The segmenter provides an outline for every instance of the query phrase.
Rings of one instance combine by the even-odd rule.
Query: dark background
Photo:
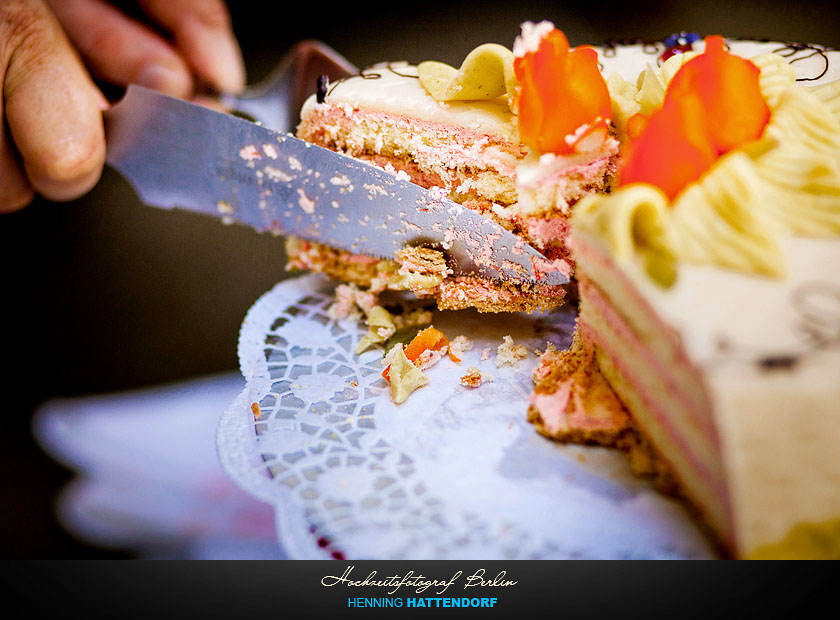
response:
[[[56,493],[72,474],[46,456],[31,438],[31,415],[40,403],[53,396],[73,396],[159,384],[237,368],[236,346],[240,322],[253,302],[285,275],[282,243],[276,239],[195,216],[143,207],[120,176],[107,169],[97,187],[82,199],[61,205],[38,200],[20,213],[0,217],[0,299],[3,424],[0,439],[0,558],[131,558],[131,550],[107,550],[88,546],[65,533],[55,521],[53,507]],[[441,60],[457,66],[470,50],[481,43],[494,42],[511,46],[522,21],[549,19],[565,31],[572,45],[622,38],[661,39],[677,31],[815,42],[840,48],[840,33],[837,2],[779,2],[761,1],[717,3],[680,0],[665,2],[641,0],[625,4],[598,1],[445,3],[431,0],[420,3],[337,2],[295,3],[229,2],[234,28],[242,45],[251,84],[262,78],[296,40],[314,37],[328,43],[359,67],[383,60]]]

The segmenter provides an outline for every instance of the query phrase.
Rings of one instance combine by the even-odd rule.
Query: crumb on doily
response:
[[[327,311],[328,316],[333,319],[356,318],[367,317],[371,310],[378,303],[378,298],[376,294],[369,291],[361,289],[354,284],[339,284],[335,290],[335,301],[330,306]]]
[[[459,335],[449,342],[449,348],[450,356],[456,363],[460,364],[464,353],[473,349],[473,343],[470,339],[463,335]]]
[[[493,381],[493,376],[483,372],[477,367],[471,366],[466,369],[466,373],[460,378],[460,383],[466,387],[477,388],[483,383],[488,383]]]
[[[434,365],[447,354],[447,347],[443,347],[442,349],[434,350],[428,349],[422,352],[418,358],[414,362],[415,366],[422,370],[430,367]]]
[[[405,401],[414,391],[428,383],[429,379],[414,363],[406,357],[401,343],[392,348],[390,370],[388,379],[390,384],[391,396],[394,403],[399,404]]]
[[[530,354],[525,346],[520,344],[515,344],[510,334],[503,337],[503,343],[497,347],[497,353],[496,364],[498,368],[504,365],[510,365],[514,367],[518,367],[521,360],[527,358]]]

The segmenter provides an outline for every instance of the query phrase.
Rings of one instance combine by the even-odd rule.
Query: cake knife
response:
[[[569,282],[554,262],[496,223],[446,198],[442,193],[420,187],[399,175],[248,121],[131,84],[123,98],[105,113],[107,162],[130,182],[144,203],[165,209],[182,208],[279,235],[291,235],[358,253],[390,260],[403,247],[421,245],[444,250],[454,275],[476,274],[489,279],[557,285]]]

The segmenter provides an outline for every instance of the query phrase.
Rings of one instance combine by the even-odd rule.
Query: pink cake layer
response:
[[[686,354],[677,332],[662,321],[655,310],[628,278],[597,245],[587,242],[584,236],[578,235],[569,241],[575,256],[585,264],[584,268],[594,282],[609,282],[611,290],[616,291],[629,305],[622,319],[629,321],[627,336],[631,335],[647,349],[653,358],[662,360],[662,369],[677,367],[687,369],[690,384],[702,383],[702,374]],[[676,384],[677,378],[669,375],[666,379],[670,384],[670,389],[686,399],[686,406],[693,414],[692,420],[713,444],[716,449],[720,449],[720,438],[709,410],[710,404],[705,394],[699,398],[686,393],[685,385]],[[643,321],[634,323],[633,317],[642,317]],[[607,305],[613,305],[607,300]]]
[[[542,196],[535,212],[544,215],[568,214],[571,206],[584,196],[591,192],[601,190],[610,185],[612,179],[617,173],[619,161],[619,150],[617,141],[610,139],[600,151],[585,155],[585,161],[580,161],[581,155],[570,156],[571,161],[563,162],[563,156],[552,156],[553,160],[547,164],[540,163],[536,170],[530,166],[528,171],[520,176],[519,183],[520,191],[534,192]]]
[[[632,426],[629,416],[597,369],[594,346],[590,342],[582,340],[577,333],[570,349],[566,351],[548,350],[541,356],[540,363],[533,373],[535,389],[529,400],[529,419],[536,423],[539,431],[557,440],[601,444],[614,446]]]
[[[375,111],[360,110],[344,105],[320,104],[301,125],[297,134],[305,140],[340,151],[383,168],[405,172],[411,181],[423,187],[444,187],[460,203],[487,216],[525,239],[551,259],[560,258],[570,260],[565,243],[569,228],[569,205],[591,191],[604,191],[616,165],[617,152],[610,151],[585,162],[574,163],[545,174],[532,183],[532,189],[549,188],[553,199],[539,207],[539,212],[524,214],[516,205],[516,168],[528,154],[526,147],[497,136],[465,128]],[[363,145],[346,139],[355,127],[366,122],[373,126],[382,125],[394,127],[408,136],[429,136],[429,140],[408,140],[410,148],[404,146],[399,152],[391,152],[381,144]],[[508,188],[501,188],[499,183],[489,183],[497,194],[491,195],[469,185],[471,180],[485,174],[496,175],[496,179]],[[457,177],[457,181],[446,179],[444,175]],[[468,181],[462,188],[461,181]]]
[[[525,312],[544,311],[562,304],[566,291],[562,285],[552,285],[490,281],[479,277],[467,276],[450,276],[433,288],[413,291],[419,296],[435,298],[440,309],[458,310],[473,307],[482,312]],[[370,287],[374,279],[386,279],[390,271],[380,271],[380,261],[326,246],[293,238],[287,244],[288,266],[295,269],[317,271],[341,281],[353,283],[363,287]],[[397,265],[392,265],[386,269],[396,269]]]
[[[721,459],[720,441],[711,413],[711,405],[698,406],[698,399],[689,393],[703,390],[701,376],[688,360],[675,333],[666,326],[620,271],[608,262],[604,253],[576,237],[574,245],[575,254],[583,271],[578,273],[581,302],[580,326],[583,336],[597,346],[602,371],[630,412],[636,426],[646,437],[660,458],[669,466],[681,489],[717,533],[727,548],[734,549],[734,523],[728,492],[725,469]],[[651,346],[653,339],[640,337],[640,332],[660,334],[658,347]],[[590,266],[598,273],[598,287],[589,278]],[[617,298],[623,301],[620,310],[612,300]],[[684,421],[678,427],[674,420]]]
[[[496,170],[500,175],[512,178],[516,175],[512,163],[523,158],[527,152],[526,147],[486,133],[472,131],[466,128],[381,112],[352,109],[349,116],[345,106],[334,106],[320,105],[302,125],[299,134],[303,139],[320,144],[330,144],[329,134],[322,128],[335,127],[348,134],[361,119],[368,119],[375,124],[390,125],[409,136],[426,135],[436,138],[430,145],[420,140],[412,144],[415,150],[411,155],[416,160],[449,168],[463,167],[481,169],[490,168]],[[345,152],[355,157],[369,153],[349,148]]]

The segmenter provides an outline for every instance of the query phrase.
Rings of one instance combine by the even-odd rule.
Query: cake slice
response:
[[[374,164],[427,188],[439,188],[448,197],[491,218],[541,251],[566,275],[573,273],[565,240],[574,203],[590,193],[608,191],[616,167],[619,144],[610,121],[612,101],[591,49],[571,50],[562,32],[545,22],[525,25],[512,51],[495,44],[482,45],[469,54],[459,69],[431,61],[415,66],[402,62],[385,63],[363,70],[360,74],[323,87],[304,104],[297,133],[299,138]],[[454,277],[445,269],[423,267],[436,262],[409,247],[394,261],[382,261],[290,237],[286,246],[291,268],[321,271],[335,278],[375,290],[408,289],[422,296],[434,296],[440,309],[476,308],[480,311],[533,311],[561,305],[565,292],[562,286],[490,281],[476,277]],[[579,89],[570,96],[568,85],[574,81]]]
[[[607,444],[635,435],[628,449],[644,446],[655,459],[651,471],[666,472],[673,489],[688,500],[728,554],[737,557],[840,557],[840,270],[840,60],[840,53],[820,47],[732,41],[709,37],[702,55],[691,54],[665,82],[647,112],[639,112],[616,189],[609,197],[587,198],[574,211],[571,242],[580,292],[578,337],[595,361],[589,372],[599,372],[613,390],[595,399],[611,411],[597,440]],[[529,414],[543,432],[562,440],[577,440],[582,430],[593,428],[592,416],[577,416],[566,395],[576,385],[573,374],[554,371],[560,362],[543,356],[542,376],[559,375],[548,386],[538,383]],[[778,53],[793,48],[818,62],[816,79],[804,74],[806,62],[794,64]],[[647,69],[641,69],[642,77],[624,85],[643,86]],[[613,408],[618,401],[626,408],[629,421]]]

